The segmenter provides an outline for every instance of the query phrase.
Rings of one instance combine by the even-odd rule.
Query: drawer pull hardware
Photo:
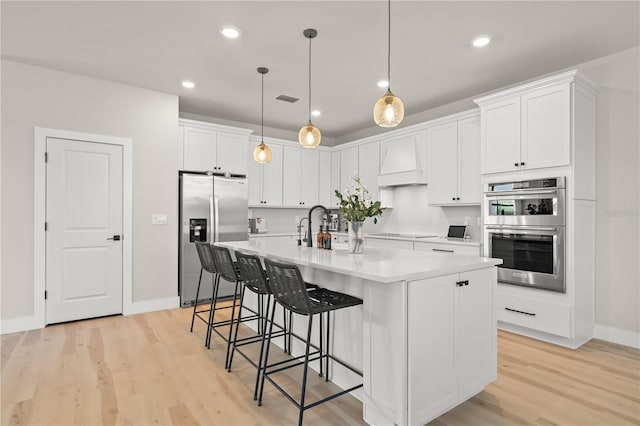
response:
[[[432,248],[432,251],[441,252],[454,253],[454,251],[453,250],[449,250],[443,249]]]
[[[523,311],[513,309],[506,307],[504,309],[511,312],[518,313],[530,316],[536,316],[536,314],[535,313],[531,313]]]
[[[464,281],[460,281],[456,282],[456,286],[460,287],[469,285],[469,281],[467,280],[462,280]]]

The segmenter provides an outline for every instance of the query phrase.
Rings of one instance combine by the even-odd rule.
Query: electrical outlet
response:
[[[464,219],[464,225],[467,226],[470,224],[470,218],[469,216],[465,216]]]
[[[295,216],[295,221],[296,225],[298,224],[301,219],[301,217],[299,216]]]
[[[166,225],[167,221],[167,216],[168,215],[159,213],[161,214],[154,213],[153,215],[152,213],[152,225]]]

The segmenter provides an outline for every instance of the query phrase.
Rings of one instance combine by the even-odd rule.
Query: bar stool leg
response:
[[[202,276],[203,272],[203,268],[201,268],[200,273],[197,289],[193,312],[192,316],[192,320],[190,330],[190,332],[193,332],[194,320],[195,320],[196,312],[198,304],[199,292],[201,284]]]
[[[283,326],[284,330],[283,337],[283,341],[284,353],[289,353],[288,344],[288,331],[289,329],[287,323],[287,310],[283,308]]]
[[[260,387],[258,395],[258,406],[262,406],[262,398],[264,389],[264,385],[266,368],[268,364],[268,358],[274,319],[275,315],[276,305],[275,301],[274,301],[270,318],[269,330],[267,334],[266,345],[266,349],[263,362],[263,371],[260,382]],[[265,342],[263,338],[263,347]]]
[[[237,296],[239,281],[236,281],[235,285],[232,309],[229,327],[229,332],[227,340],[227,347],[225,359],[225,369],[228,368],[229,359],[231,343],[231,340],[233,328],[235,316],[235,312]],[[237,328],[239,326],[239,322],[236,325]]]
[[[321,312],[320,316],[319,331],[319,346],[320,350],[319,365],[319,375],[321,378],[324,374],[323,373],[323,357],[324,353],[323,346],[323,336],[324,338],[323,329],[323,315]]]
[[[211,340],[211,336],[214,324],[214,317],[216,308],[219,283],[220,277],[217,273],[214,279],[213,294],[209,318],[209,321],[205,343],[208,349],[210,349]]]
[[[291,355],[292,347],[292,343],[291,345],[292,340],[293,312],[291,311],[289,311],[289,319],[288,346],[288,354]]]
[[[308,322],[308,331],[307,336],[305,357],[303,375],[299,415],[299,420],[298,425],[302,426],[306,388],[308,368],[310,347],[312,327],[312,323],[313,315],[310,314]]]
[[[267,332],[266,333],[267,321],[267,316],[269,312],[270,305],[271,299],[270,295],[267,295],[267,300],[264,321],[263,330],[266,330],[262,335],[258,364],[255,383],[253,401],[257,400],[259,384],[263,367],[267,363],[263,364],[263,359],[265,343]],[[264,319],[260,319],[261,323]]]
[[[328,382],[329,380],[329,358],[330,330],[330,312],[327,312],[326,331],[326,354],[325,363],[326,361],[325,370],[325,381]]]
[[[235,351],[239,327],[239,321],[235,330],[232,347],[230,352],[228,364],[227,371],[230,372]],[[242,316],[242,312],[243,304],[245,293],[245,288],[246,287],[242,286],[240,299],[239,312],[238,316],[240,320]]]

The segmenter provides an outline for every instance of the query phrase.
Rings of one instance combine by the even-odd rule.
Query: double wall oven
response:
[[[552,178],[512,182],[490,183],[485,186],[484,219],[484,256],[503,259],[503,264],[498,267],[498,282],[565,293],[565,177]]]

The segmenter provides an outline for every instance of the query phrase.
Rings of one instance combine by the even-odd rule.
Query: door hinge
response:
[[[48,153],[46,152],[45,151],[44,156],[45,163],[48,162]]]
[[[48,297],[48,293],[45,289],[44,295],[45,301]]]

